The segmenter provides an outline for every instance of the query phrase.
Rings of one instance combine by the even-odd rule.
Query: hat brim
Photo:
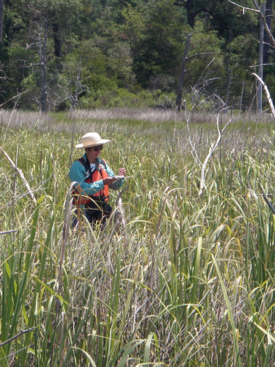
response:
[[[111,141],[106,139],[101,139],[101,140],[93,144],[84,145],[81,143],[82,144],[77,144],[75,147],[76,149],[87,148],[99,146],[107,143]]]

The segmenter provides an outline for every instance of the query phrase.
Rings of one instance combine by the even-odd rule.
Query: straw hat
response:
[[[82,143],[75,146],[75,148],[79,149],[80,148],[86,148],[98,146],[106,143],[110,141],[111,140],[101,139],[101,138],[99,134],[94,132],[92,132],[85,134],[81,139]]]

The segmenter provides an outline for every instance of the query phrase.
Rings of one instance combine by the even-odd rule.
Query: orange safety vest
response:
[[[75,205],[83,205],[87,204],[91,202],[91,200],[96,200],[97,202],[100,198],[100,201],[107,202],[109,199],[109,186],[105,184],[103,189],[102,189],[98,192],[94,194],[89,196],[84,194],[84,196],[80,194],[75,190],[74,189],[73,195],[75,199],[74,202]],[[92,183],[103,179],[109,177],[108,174],[105,169],[106,169],[106,164],[104,160],[100,159],[104,164],[99,164],[99,169],[95,169],[91,174],[90,167],[88,162],[87,164],[82,156],[81,158],[76,161],[79,161],[90,173],[90,174],[85,180],[85,182],[90,183]]]

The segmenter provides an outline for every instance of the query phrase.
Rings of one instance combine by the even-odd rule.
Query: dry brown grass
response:
[[[142,110],[117,108],[113,109],[79,110],[62,113],[50,113],[46,115],[36,112],[0,110],[0,141],[2,145],[8,128],[25,129],[34,129],[40,132],[66,133],[72,136],[75,141],[88,131],[97,131],[103,136],[122,135],[131,139],[135,136],[135,141],[142,145],[145,140],[150,139],[145,148],[151,152],[157,151],[160,145],[169,147],[169,149],[177,149],[184,154],[191,149],[189,144],[191,139],[198,153],[204,155],[217,136],[217,114],[195,113],[190,118],[191,135],[188,131],[186,120],[188,116],[183,111],[178,113],[173,110],[146,109]],[[273,119],[271,115],[265,114],[258,116],[254,114],[234,114],[230,112],[220,116],[221,129],[231,119],[232,121],[221,141],[222,152],[242,151],[248,146],[253,146],[256,150],[269,147],[270,142],[266,140],[266,136],[272,136],[273,124]]]
[[[133,120],[155,122],[163,122],[167,121],[180,122],[186,122],[186,113],[182,112],[178,113],[174,110],[147,109],[139,110],[141,109],[118,108],[116,109],[103,109],[70,111],[66,113],[59,113],[59,116],[64,116],[57,118],[58,114],[42,114],[38,112],[31,112],[4,110],[0,110],[0,125],[13,125],[10,127],[27,127],[25,126],[41,128],[47,125],[47,128],[53,124],[60,123],[75,119],[84,121],[91,120],[107,121],[110,120]],[[271,114],[264,113],[260,115],[245,113],[242,114],[229,112],[229,113],[223,115],[224,120],[231,118],[233,123],[243,122],[244,123],[272,123],[274,120]],[[211,113],[203,112],[201,113],[193,113],[190,122],[192,123],[216,123],[216,113]],[[187,114],[189,117],[189,112]]]
[[[165,110],[148,108],[143,110],[138,109],[120,108],[115,109],[110,109],[106,110],[102,109],[90,110],[79,110],[75,112],[75,117],[79,119],[92,119],[99,120],[122,119],[128,119],[145,121],[156,122],[172,121],[177,122],[186,122],[186,113],[182,111],[179,113],[172,109]],[[242,114],[230,112],[224,115],[226,119],[227,115],[232,118],[232,122],[239,122],[240,120],[244,122],[273,122],[274,120],[271,114],[264,113],[258,116],[258,115],[248,113]],[[190,122],[197,123],[216,123],[216,113],[211,113],[203,112],[201,113],[193,113]],[[74,114],[70,114],[70,118],[73,118]],[[188,117],[190,114],[188,111],[187,113]]]

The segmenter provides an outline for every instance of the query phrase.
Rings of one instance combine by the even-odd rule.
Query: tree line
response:
[[[226,0],[109,0],[0,0],[0,105],[4,108],[11,108],[16,104],[17,108],[30,110],[57,111],[78,107],[85,108],[114,107],[137,107],[172,106],[176,101],[177,89],[181,88],[182,108],[189,104],[209,109],[224,107],[245,110],[256,110],[256,83],[252,73],[258,71],[259,63],[260,16],[255,5],[262,6],[254,0],[243,0],[241,6]],[[263,51],[264,79],[269,87],[271,96],[275,95],[273,52],[265,29]],[[273,0],[266,0],[264,11],[268,25],[272,31],[272,10]],[[185,47],[189,38],[188,53]],[[179,87],[180,74],[183,78]]]

